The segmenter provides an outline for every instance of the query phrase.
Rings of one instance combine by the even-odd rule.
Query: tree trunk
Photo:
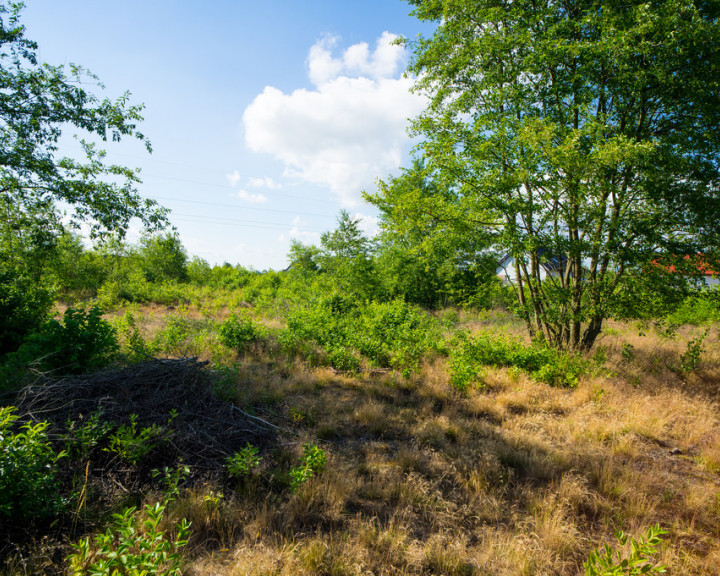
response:
[[[602,331],[603,317],[601,316],[594,316],[591,320],[584,332],[580,345],[580,349],[584,351],[590,350],[598,337]]]

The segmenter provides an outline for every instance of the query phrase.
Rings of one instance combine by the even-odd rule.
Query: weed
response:
[[[135,516],[135,507],[127,508],[122,513],[113,515],[114,523],[105,533],[95,536],[92,545],[88,537],[71,546],[77,551],[66,557],[73,576],[102,576],[111,575],[178,576],[181,572],[181,558],[180,551],[187,543],[190,532],[190,525],[183,519],[176,527],[177,534],[173,539],[159,529],[165,510],[166,504],[157,503],[153,505],[146,505],[144,512],[148,519],[141,523]]]
[[[137,414],[130,414],[130,423],[121,425],[114,433],[110,435],[110,442],[106,451],[118,454],[122,459],[133,465],[135,465],[145,456],[155,449],[158,441],[166,438],[168,434],[168,430],[156,424],[138,429],[137,426]],[[169,427],[176,416],[176,412],[172,412],[168,422]]]
[[[627,343],[623,343],[621,354],[623,360],[628,361],[632,360],[635,355],[634,351],[634,347],[632,344],[625,342]]]
[[[262,459],[259,455],[259,448],[247,442],[246,446],[232,456],[226,459],[226,466],[231,477],[236,477],[241,478],[250,475],[254,469],[259,465]]]
[[[92,413],[83,421],[74,421],[68,420],[66,424],[66,432],[62,438],[65,443],[67,451],[71,458],[81,460],[86,459],[91,453],[103,440],[112,428],[112,423],[102,421],[103,413],[102,407]]]
[[[597,550],[593,551],[584,565],[586,576],[639,576],[643,574],[650,574],[665,573],[665,567],[661,565],[652,565],[652,559],[657,547],[661,542],[660,536],[668,533],[657,524],[650,527],[646,536],[642,537],[639,541],[628,537],[623,531],[615,532],[620,546],[625,546],[629,539],[631,547],[629,555],[622,559],[619,551],[613,551],[606,543],[601,551]]]
[[[314,476],[320,474],[325,469],[326,461],[326,455],[324,451],[315,444],[304,444],[303,447],[304,454],[300,466],[292,468],[289,473],[290,477],[290,487],[293,492],[297,491],[300,486],[309,480]]]

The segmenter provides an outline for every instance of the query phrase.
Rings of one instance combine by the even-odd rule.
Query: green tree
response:
[[[187,267],[187,253],[177,233],[165,233],[141,238],[139,254],[144,275],[147,281],[152,282],[165,281],[163,280],[186,281],[188,276]]]
[[[96,251],[86,248],[80,236],[69,231],[58,236],[54,250],[47,260],[48,274],[57,285],[61,293],[84,297],[94,297],[98,290],[109,274],[109,267],[102,254]]]
[[[342,210],[338,217],[338,224],[336,229],[322,234],[321,239],[320,252],[315,258],[320,267],[320,271],[333,276],[336,280],[340,289],[348,291],[361,298],[371,299],[376,295],[377,283],[373,262],[374,243],[364,235],[359,226],[359,219],[350,215],[346,210]]]
[[[313,245],[307,245],[293,238],[288,256],[290,264],[290,269],[301,275],[305,275],[317,273],[319,269],[318,258],[321,252],[319,248]]]
[[[679,0],[657,2],[596,0],[409,0],[418,19],[439,22],[434,35],[411,43],[414,53],[408,70],[418,77],[417,90],[430,98],[426,111],[413,122],[414,133],[424,138],[419,148],[427,163],[427,170],[441,186],[438,202],[460,227],[470,219],[482,234],[489,233],[495,250],[514,256],[519,308],[530,333],[562,348],[590,349],[625,283],[647,269],[659,254],[690,254],[718,247],[720,120],[718,81],[720,74],[720,3]],[[543,265],[553,261],[562,263],[556,274],[543,274]]]
[[[472,216],[458,204],[455,190],[433,179],[422,160],[415,158],[411,168],[403,170],[400,176],[378,182],[379,191],[375,194],[364,193],[365,198],[380,209],[380,232],[376,265],[385,290],[391,298],[401,297],[408,301],[432,308],[449,304],[484,303],[479,295],[497,282],[492,255],[487,254],[489,235],[475,225]]]
[[[140,178],[135,170],[105,162],[105,154],[97,142],[118,141],[125,137],[139,139],[150,151],[150,144],[137,128],[143,106],[130,104],[128,93],[115,100],[100,99],[82,86],[97,79],[79,66],[62,67],[40,63],[37,56],[37,44],[25,37],[25,29],[20,23],[21,2],[0,3],[0,171],[0,257],[3,263],[0,278],[0,354],[16,346],[23,335],[38,325],[47,307],[39,304],[51,302],[51,292],[44,287],[42,273],[43,265],[63,227],[58,203],[62,204],[66,226],[76,227],[84,221],[93,237],[103,236],[109,232],[123,234],[132,218],[139,218],[148,228],[162,228],[166,223],[165,211],[149,200],[143,200],[135,190]],[[84,161],[59,156],[59,137],[69,129],[76,129],[89,140],[79,140],[85,155]],[[36,285],[28,298],[24,298],[25,285]]]

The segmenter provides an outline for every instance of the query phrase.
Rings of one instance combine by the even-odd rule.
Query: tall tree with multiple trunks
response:
[[[433,209],[446,215],[454,214],[490,234],[493,247],[514,257],[518,303],[530,334],[556,346],[571,349],[590,349],[601,331],[603,323],[638,271],[649,272],[659,254],[691,254],[718,246],[720,143],[720,1],[644,0],[409,0],[418,19],[439,22],[433,36],[406,43],[414,49],[408,72],[418,75],[417,90],[429,96],[428,109],[413,122],[414,134],[424,137],[419,147],[429,173],[445,192]],[[543,275],[541,266],[548,257],[564,263],[558,274]]]
[[[0,353],[13,348],[27,331],[39,322],[49,300],[39,284],[39,262],[47,254],[63,227],[88,223],[91,235],[100,236],[108,232],[123,234],[132,218],[139,218],[148,228],[157,229],[166,225],[165,211],[151,201],[142,199],[135,190],[140,178],[135,170],[104,162],[105,152],[96,144],[107,140],[118,141],[124,137],[137,138],[150,150],[150,144],[138,130],[142,106],[130,104],[127,93],[116,100],[100,99],[83,87],[96,78],[80,67],[52,66],[38,62],[36,43],[26,38],[19,16],[24,4],[0,2]],[[59,142],[63,132],[74,128],[94,141],[79,140],[86,158],[82,161],[59,156]]]

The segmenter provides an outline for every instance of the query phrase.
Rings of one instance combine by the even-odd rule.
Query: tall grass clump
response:
[[[456,337],[450,356],[451,383],[460,391],[465,391],[474,385],[481,385],[483,369],[487,366],[516,368],[525,371],[534,379],[552,386],[576,387],[583,373],[587,370],[587,362],[577,356],[551,348],[539,345],[526,345],[517,340],[484,333],[471,336],[466,333],[460,333]]]

